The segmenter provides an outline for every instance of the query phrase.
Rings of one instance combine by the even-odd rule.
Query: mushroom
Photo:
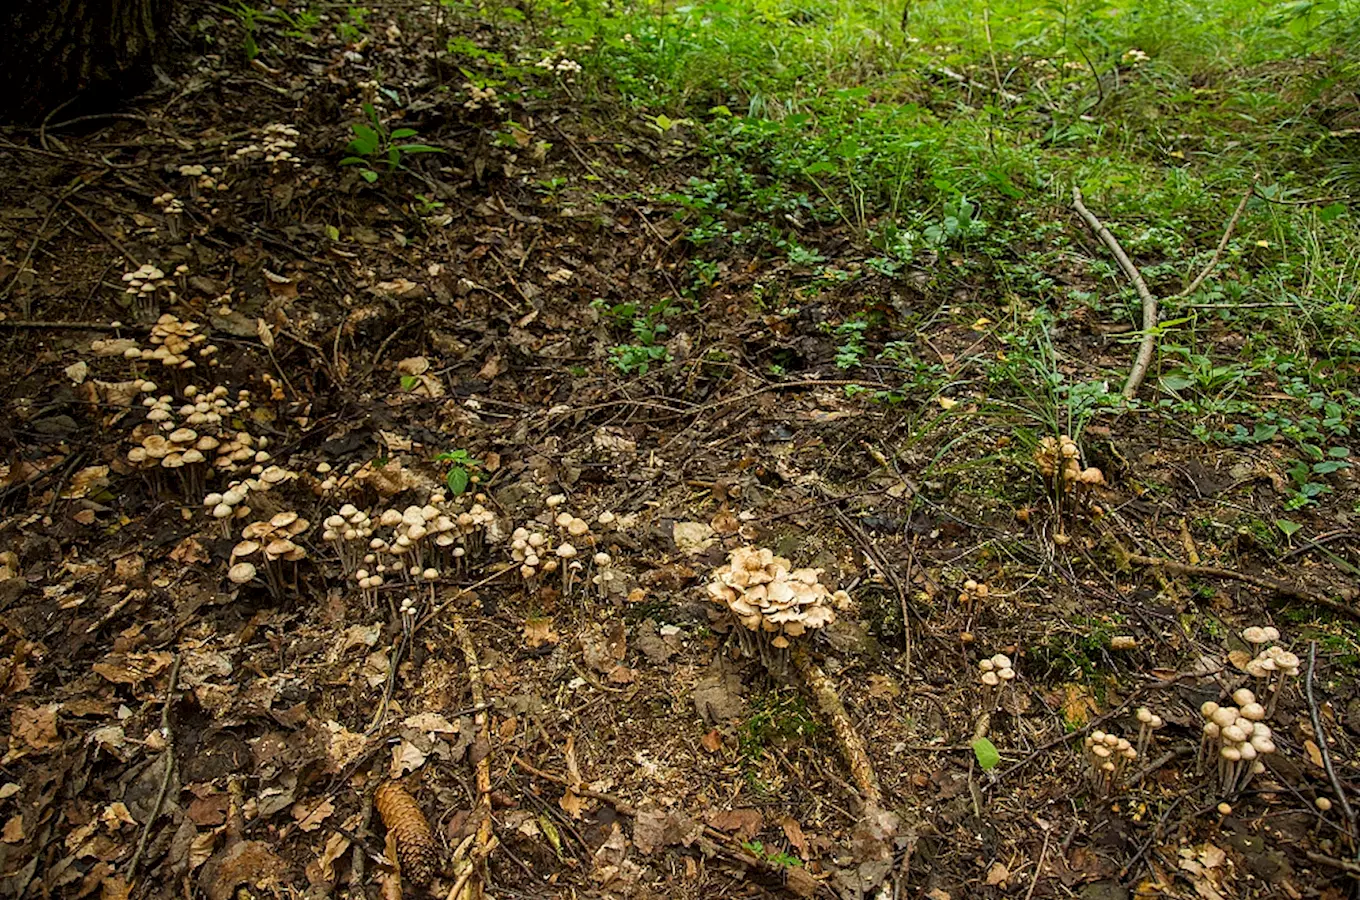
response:
[[[231,566],[228,571],[228,577],[231,582],[238,585],[243,585],[253,580],[256,575],[256,567],[249,562],[243,561]]]

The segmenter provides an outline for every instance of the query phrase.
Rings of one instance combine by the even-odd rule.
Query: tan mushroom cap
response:
[[[256,573],[256,567],[252,564],[248,562],[239,562],[229,568],[228,575],[229,580],[238,585],[247,583],[255,577]]]

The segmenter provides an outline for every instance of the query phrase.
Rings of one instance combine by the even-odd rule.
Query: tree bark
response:
[[[74,99],[104,101],[135,92],[146,85],[159,46],[166,32],[173,0],[5,0],[0,5],[0,33],[6,35],[6,46],[0,54],[0,118],[31,121]]]

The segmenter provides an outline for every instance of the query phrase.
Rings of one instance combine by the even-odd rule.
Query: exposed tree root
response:
[[[458,855],[453,864],[465,866],[448,896],[448,900],[482,900],[485,877],[485,861],[497,844],[492,832],[491,798],[490,724],[485,702],[482,673],[472,638],[462,617],[454,616],[452,628],[465,658],[474,706],[478,708],[474,720],[479,732],[474,747],[479,747],[480,758],[475,763],[475,781],[477,793],[477,802],[472,814],[478,824],[473,847]]]
[[[855,785],[859,789],[866,808],[882,809],[882,790],[863,738],[853,724],[832,680],[812,659],[806,647],[801,642],[792,649],[791,658],[795,668],[812,694],[818,708],[831,724],[843,756],[850,770]]]

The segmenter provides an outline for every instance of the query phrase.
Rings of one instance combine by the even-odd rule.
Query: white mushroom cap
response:
[[[1200,711],[1202,716],[1207,719],[1211,718],[1219,708],[1219,704],[1212,701],[1207,701],[1201,705]]]
[[[1264,634],[1267,641],[1278,641],[1281,636],[1279,630],[1273,626],[1265,626],[1263,629]]]
[[[1140,723],[1146,724],[1150,724],[1152,719],[1152,714],[1147,707],[1139,707],[1136,712],[1136,717]]]
[[[1266,633],[1263,627],[1256,626],[1252,626],[1243,630],[1241,633],[1242,638],[1250,644],[1257,645],[1267,642]]]
[[[1249,689],[1244,687],[1237,690],[1232,695],[1234,702],[1239,706],[1243,706],[1255,702],[1256,698],[1254,693]]]
[[[1266,715],[1265,709],[1261,704],[1254,702],[1243,704],[1240,712],[1243,717],[1252,721],[1260,721],[1264,719]]]
[[[239,562],[229,568],[228,575],[229,580],[238,585],[247,583],[255,577],[256,573],[256,569],[254,565],[248,562]]]
[[[999,684],[1000,679],[995,671],[986,671],[981,676],[981,680],[983,684],[989,687],[993,687]]]
[[[563,542],[556,549],[556,555],[562,558],[567,559],[574,558],[577,554],[577,550],[572,544]]]

